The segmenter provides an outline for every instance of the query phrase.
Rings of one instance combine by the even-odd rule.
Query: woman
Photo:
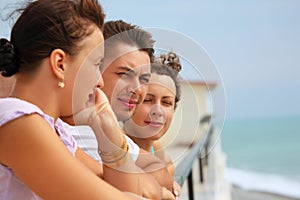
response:
[[[71,136],[67,133],[58,117],[71,124],[77,123],[91,126],[95,133],[99,143],[100,156],[107,167],[103,169],[103,177],[109,177],[108,174],[119,174],[127,186],[121,189],[147,197],[157,199],[161,198],[158,188],[153,187],[153,193],[144,190],[141,185],[139,176],[120,172],[116,169],[129,170],[134,170],[135,166],[128,152],[128,145],[121,132],[116,127],[117,122],[114,116],[105,96],[100,89],[104,85],[99,69],[104,54],[102,29],[104,16],[101,6],[94,0],[38,0],[28,4],[23,10],[13,27],[10,40],[0,39],[0,70],[2,75],[8,77],[16,74],[16,83],[10,97],[0,99],[0,158],[1,188],[0,199],[129,199],[134,196],[128,193],[123,193],[101,179],[91,170],[91,159],[78,148],[76,143]],[[78,80],[81,84],[76,84]]]
[[[121,20],[109,21],[104,24],[105,54],[103,62],[101,66],[102,75],[104,83],[102,90],[106,95],[117,118],[121,122],[126,120],[131,117],[138,103],[142,102],[145,96],[147,89],[147,83],[150,78],[150,65],[154,52],[153,45],[154,41],[149,33],[137,26],[125,22]],[[97,145],[95,142],[95,137],[90,128],[85,126],[80,126],[74,127],[66,126],[74,136],[80,146],[96,160],[101,161],[97,152]],[[130,153],[135,156],[135,161],[139,154],[139,147],[129,139],[128,141],[130,145]]]
[[[181,65],[176,54],[171,52],[167,55],[161,54],[161,60],[151,65],[151,77],[148,86],[148,90],[145,98],[142,104],[138,106],[131,119],[124,122],[124,126],[123,128],[127,135],[141,148],[157,156],[168,165],[169,172],[173,178],[174,174],[174,168],[171,159],[164,153],[163,148],[159,140],[167,131],[169,129],[173,116],[174,111],[180,98],[180,85],[177,77],[178,73],[181,69]],[[174,194],[178,197],[180,190],[179,185],[174,181],[173,190]]]

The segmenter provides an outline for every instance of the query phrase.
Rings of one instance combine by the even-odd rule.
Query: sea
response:
[[[234,185],[249,190],[267,192],[300,199],[300,116],[279,117],[259,119],[244,120],[227,120],[224,125],[221,136],[221,142],[222,148],[226,155],[227,168],[226,173],[227,180]]]

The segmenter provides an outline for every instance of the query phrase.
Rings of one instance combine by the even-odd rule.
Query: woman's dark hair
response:
[[[175,106],[174,108],[175,110],[177,106],[177,102],[180,100],[181,96],[181,91],[180,82],[178,78],[178,74],[182,68],[179,58],[174,52],[170,52],[167,54],[161,54],[160,57],[155,60],[151,65],[151,73],[155,73],[161,75],[166,75],[170,77],[171,77],[174,82],[176,90],[175,102]]]
[[[26,7],[15,11],[22,13],[14,25],[11,32],[11,41],[4,39],[0,39],[0,70],[2,75],[7,77],[12,75],[19,71],[32,71],[37,68],[39,61],[49,56],[54,49],[61,49],[71,56],[77,54],[81,47],[76,44],[94,31],[88,28],[93,24],[94,24],[102,30],[104,21],[104,14],[102,8],[96,0],[38,0],[33,2],[29,2]]]
[[[154,50],[153,46],[155,41],[153,40],[152,35],[148,32],[135,25],[130,24],[125,22],[121,20],[118,20],[114,21],[109,21],[104,24],[104,28],[103,33],[105,41],[105,52],[108,52],[114,48],[116,44],[122,43],[130,45],[138,48],[139,50],[147,52],[151,61],[151,63],[154,59]],[[112,38],[110,39],[108,41],[108,38]]]

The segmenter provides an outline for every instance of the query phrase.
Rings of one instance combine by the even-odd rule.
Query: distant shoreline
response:
[[[244,118],[243,117],[237,118],[227,118],[225,121],[225,123],[237,123],[241,122],[241,123],[245,122],[249,123],[254,122],[259,122],[257,121],[263,122],[267,122],[273,120],[296,120],[300,118],[300,115],[298,114],[290,114],[292,115],[287,115],[269,116],[254,117]]]

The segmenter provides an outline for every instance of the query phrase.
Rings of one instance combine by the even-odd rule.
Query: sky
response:
[[[287,116],[300,116],[300,10],[300,0],[254,0],[250,1],[230,0],[213,0],[209,1],[199,0],[180,1],[176,0],[153,1],[139,0],[126,0],[122,1],[110,0],[100,0],[106,14],[106,20],[113,20],[120,19],[138,25],[143,28],[150,28],[168,30],[178,34],[183,37],[188,38],[204,50],[215,66],[217,73],[218,84],[224,88],[226,112],[226,119],[251,119]],[[0,36],[9,37],[10,29],[7,22],[0,22]],[[181,49],[179,40],[170,40],[169,49]],[[0,0],[0,8],[4,7],[9,2],[20,2],[16,0]],[[193,72],[186,71],[186,76],[192,76]],[[192,50],[186,50],[187,54],[192,53]],[[1,16],[5,9],[1,9]]]

